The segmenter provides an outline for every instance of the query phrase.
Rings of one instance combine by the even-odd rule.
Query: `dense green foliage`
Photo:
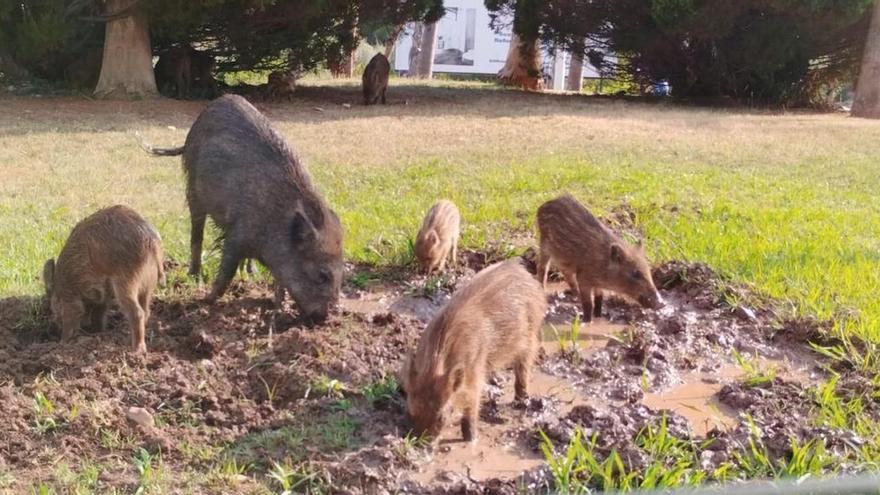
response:
[[[171,46],[189,44],[218,56],[218,68],[220,72],[287,67],[308,70],[327,60],[338,59],[356,47],[361,38],[361,25],[373,32],[381,30],[392,32],[394,26],[415,20],[431,20],[439,18],[443,13],[441,0],[193,0],[182,2],[175,0],[141,0],[137,5],[147,15],[155,54]],[[102,16],[114,13],[103,12],[103,3],[95,0],[0,0],[0,43],[14,60],[35,75],[50,80],[63,80],[70,67],[79,63],[90,50],[100,50],[103,43],[104,24]]]
[[[544,42],[622,56],[618,63],[606,56],[605,71],[646,85],[665,79],[671,82],[675,95],[690,97],[728,97],[744,100],[766,102],[815,100],[827,87],[851,78],[857,68],[867,24],[869,0],[567,0],[534,4],[526,0],[486,0],[486,6],[495,11],[531,6],[528,22],[522,21],[518,12],[515,27],[538,29]]]

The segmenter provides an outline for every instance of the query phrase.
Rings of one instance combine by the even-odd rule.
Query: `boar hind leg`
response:
[[[593,303],[594,307],[593,314],[594,317],[601,317],[602,308],[603,300],[603,295],[602,291],[598,290],[594,290],[593,297]]]
[[[516,363],[514,368],[515,380],[515,401],[524,400],[528,398],[528,391],[532,365],[534,357],[532,352],[525,356],[524,356]]]
[[[125,315],[129,323],[131,330],[131,341],[132,351],[136,353],[146,353],[145,338],[145,330],[146,314],[140,303],[137,290],[119,285],[115,285],[114,290],[117,301],[121,310]]]
[[[578,297],[580,293],[579,284],[575,275],[571,272],[567,272],[563,275],[566,281],[575,297]]]
[[[457,266],[458,265],[457,260],[457,244],[458,240],[457,237],[452,239],[452,263],[453,267]]]
[[[191,204],[190,208],[191,214],[191,255],[189,273],[190,276],[199,277],[201,274],[201,264],[202,248],[206,218],[206,214]]]
[[[542,286],[546,291],[547,278],[548,278],[550,263],[550,257],[546,254],[546,250],[542,248],[539,252],[537,263],[537,275],[541,278]]]
[[[387,87],[385,88],[383,88],[381,94],[381,102],[384,106],[386,103],[386,91]]]

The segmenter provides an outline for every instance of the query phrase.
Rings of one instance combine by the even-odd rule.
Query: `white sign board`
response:
[[[512,35],[511,21],[500,18],[498,24],[501,26],[497,32],[490,25],[490,17],[483,0],[444,0],[445,15],[437,22],[433,73],[487,74],[496,74],[504,67]],[[397,41],[394,60],[394,70],[406,73],[409,69],[415,25],[410,23]],[[598,74],[594,67],[585,61],[583,75],[588,78],[599,78]],[[545,72],[552,74],[553,54],[544,52]],[[570,57],[566,57],[565,71],[567,72]]]
[[[437,23],[433,72],[445,73],[496,74],[504,65],[511,38],[511,27],[507,26],[497,33],[490,26],[489,13],[482,0],[444,0],[446,15]],[[395,70],[406,72],[409,68],[410,52],[412,45],[413,25],[408,25],[406,30],[398,40],[395,55]]]

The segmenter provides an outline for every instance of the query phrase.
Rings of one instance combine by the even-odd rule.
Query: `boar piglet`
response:
[[[155,228],[134,211],[124,206],[118,205],[100,210],[77,224],[72,231],[57,260],[48,260],[44,266],[43,277],[54,321],[62,328],[62,342],[69,342],[84,321],[96,331],[104,330],[107,307],[114,299],[126,317],[131,328],[132,350],[141,353],[146,351],[145,328],[149,319],[152,294],[158,282],[164,282],[163,255],[160,237]]]
[[[435,270],[442,271],[451,253],[452,263],[456,264],[457,252],[457,245],[460,232],[460,213],[454,204],[447,200],[440,200],[430,208],[417,235],[415,245],[415,254],[421,270],[429,274]]]
[[[187,198],[191,216],[191,248],[190,275],[200,276],[203,236],[206,218],[210,216],[222,232],[222,254],[219,272],[207,301],[213,302],[223,295],[241,262],[249,258],[256,259],[269,269],[278,284],[292,295],[305,321],[321,323],[338,301],[343,269],[342,228],[339,219],[313,184],[305,165],[263,115],[239,95],[227,95],[213,101],[202,111],[189,131],[184,147],[164,149],[145,147],[151,154],[163,156],[183,155]]]
[[[372,58],[366,67],[362,76],[362,87],[365,106],[374,104],[381,99],[382,104],[386,104],[386,93],[388,84],[390,68],[390,64],[387,58],[384,54],[379,53]]]
[[[454,409],[462,410],[461,432],[465,441],[475,441],[482,390],[488,373],[512,366],[515,374],[515,397],[520,400],[527,397],[531,369],[539,344],[539,336],[547,305],[545,295],[539,282],[525,268],[517,258],[491,266],[478,273],[466,286],[455,293],[450,301],[428,325],[414,353],[409,356],[399,376],[407,401],[407,409],[416,433],[436,438]]]
[[[551,261],[559,268],[572,290],[580,296],[584,314],[584,321],[588,322],[601,315],[602,299],[602,290],[609,290],[629,297],[649,308],[659,308],[663,301],[652,280],[651,270],[641,246],[631,246],[598,220],[580,203],[568,194],[542,204],[537,211],[537,221],[540,238],[540,250],[538,262],[538,273],[545,285]]]
[[[292,101],[296,86],[296,76],[292,73],[288,71],[274,71],[268,75],[267,92],[266,96],[273,100],[278,100],[285,97],[288,101]]]

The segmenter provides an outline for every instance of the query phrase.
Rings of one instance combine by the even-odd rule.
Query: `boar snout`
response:
[[[654,309],[658,309],[664,306],[665,302],[662,297],[656,290],[647,294],[642,295],[638,299],[639,304],[647,308]]]

